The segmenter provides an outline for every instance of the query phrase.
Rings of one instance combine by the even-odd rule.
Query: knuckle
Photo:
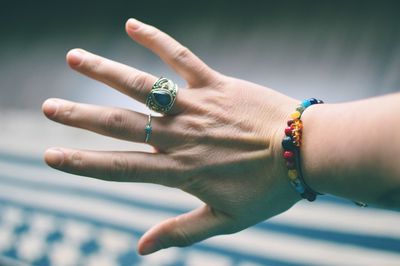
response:
[[[82,67],[84,67],[87,71],[92,73],[99,72],[100,69],[104,62],[104,59],[100,57],[96,56],[88,56],[88,58],[82,62]]]
[[[169,181],[173,180],[174,183],[171,183],[171,186],[175,187],[187,192],[194,192],[199,185],[201,181],[199,177],[200,169],[197,158],[193,158],[192,156],[180,156],[174,158],[176,162],[173,169],[171,169],[170,174],[175,178],[170,178]]]
[[[73,120],[73,117],[76,112],[77,106],[77,104],[73,103],[68,103],[63,106],[59,113],[59,119],[62,121],[67,122]]]
[[[175,242],[176,246],[181,247],[183,247],[191,245],[196,242],[195,239],[188,234],[185,229],[181,226],[180,225],[182,222],[180,220],[185,218],[178,216],[177,218],[176,216],[173,223],[176,225],[172,226],[175,228],[173,236],[174,239],[171,241]]]
[[[133,91],[138,92],[142,95],[146,94],[147,86],[147,84],[150,84],[149,81],[148,77],[145,75],[139,74],[138,76],[137,74],[135,75],[131,74],[133,75],[128,75],[125,81],[125,86],[129,91]]]
[[[171,158],[171,160],[166,161],[164,165],[157,170],[153,170],[155,181],[156,179],[158,184],[159,183],[163,185],[171,187],[178,188],[181,186],[184,181],[186,177],[186,170],[182,163],[175,159],[176,158]]]
[[[191,52],[187,47],[180,45],[176,48],[176,50],[173,56],[173,60],[177,62],[185,62],[191,58]]]
[[[129,176],[129,163],[126,157],[125,157],[121,155],[113,155],[111,159],[111,163],[110,168],[108,172],[108,177],[110,180],[114,180],[123,181],[127,180]]]
[[[183,168],[180,163],[174,160],[168,160],[170,161],[166,162],[165,166],[161,168],[157,171],[157,176],[162,177],[162,178],[158,179],[166,185],[172,187],[177,187],[182,183],[181,181],[183,174]]]
[[[159,238],[159,244],[162,249],[168,248],[172,246],[183,247],[188,246],[195,243],[195,239],[189,235],[186,231],[186,229],[182,227],[182,223],[184,223],[183,219],[186,219],[184,214],[176,217],[172,218],[161,228],[162,232],[161,233],[164,237]]]
[[[121,111],[117,111],[113,110],[114,111],[110,111],[105,114],[104,121],[103,126],[104,124],[104,129],[109,132],[119,132],[125,129],[125,120],[124,116]]]
[[[198,134],[202,134],[206,131],[207,127],[207,123],[201,122],[198,118],[194,117],[187,116],[185,119],[182,119],[181,124],[182,128],[181,132],[185,133],[184,139],[189,139],[198,136]]]
[[[152,26],[149,26],[145,32],[146,38],[148,41],[148,42],[152,43],[158,39],[160,34],[160,31],[156,28]]]
[[[78,151],[75,151],[71,154],[70,159],[70,163],[72,167],[79,169],[83,169],[84,165],[83,160],[83,156],[82,152]]]

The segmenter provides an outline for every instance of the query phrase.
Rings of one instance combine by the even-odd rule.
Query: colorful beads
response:
[[[298,175],[296,170],[294,169],[290,169],[288,172],[288,177],[289,177],[291,181],[293,181],[297,179],[297,175]]]
[[[291,151],[284,151],[283,156],[286,160],[293,160],[294,158],[294,153]]]
[[[286,166],[289,170],[297,168],[296,167],[295,162],[293,161],[286,161]]]
[[[310,100],[306,99],[308,100],[304,100],[301,105],[302,106],[303,106],[305,110],[307,107],[308,107],[312,104]]]
[[[305,110],[305,107],[301,105],[297,107],[296,110],[297,111],[301,113]]]
[[[292,150],[296,145],[293,140],[290,136],[287,136],[283,139],[282,144],[283,148],[286,150]]]
[[[299,119],[301,115],[302,114],[298,111],[295,111],[295,112],[291,114],[291,118],[294,119]]]
[[[301,161],[300,160],[300,148],[302,140],[302,133],[303,125],[301,120],[301,116],[305,109],[310,106],[314,104],[319,104],[324,102],[315,98],[311,98],[301,102],[301,104],[297,106],[296,111],[291,114],[291,119],[287,121],[287,126],[284,131],[285,135],[282,141],[282,146],[284,150],[283,155],[286,162],[286,166],[288,170],[288,175],[290,182],[296,191],[304,198],[310,201],[315,200],[317,193],[307,186],[302,176],[300,166],[297,162]]]
[[[290,127],[286,127],[285,130],[285,135],[287,136],[291,136],[292,132],[292,128]]]

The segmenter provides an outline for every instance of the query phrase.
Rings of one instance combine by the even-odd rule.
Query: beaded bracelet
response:
[[[309,201],[313,201],[316,199],[316,195],[321,193],[316,192],[309,187],[305,182],[302,174],[300,162],[300,148],[302,141],[302,126],[301,116],[305,109],[314,104],[321,104],[324,102],[322,100],[318,100],[314,98],[310,98],[303,101],[296,109],[296,111],[291,114],[291,119],[287,121],[287,126],[289,126],[285,128],[285,136],[282,142],[282,146],[284,150],[283,154],[288,170],[288,176],[291,184],[294,188],[301,196],[303,198]]]

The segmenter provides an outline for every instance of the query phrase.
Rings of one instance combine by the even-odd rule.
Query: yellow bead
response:
[[[288,171],[288,176],[291,181],[293,181],[297,179],[297,171],[294,169]]]
[[[296,111],[292,113],[291,116],[292,119],[298,119],[300,116],[301,115],[300,112]]]

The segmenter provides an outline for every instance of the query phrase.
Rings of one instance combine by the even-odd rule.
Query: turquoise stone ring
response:
[[[147,98],[146,103],[147,107],[156,112],[164,114],[167,114],[172,108],[176,98],[178,89],[177,85],[172,81],[166,78],[162,77],[155,82]]]

